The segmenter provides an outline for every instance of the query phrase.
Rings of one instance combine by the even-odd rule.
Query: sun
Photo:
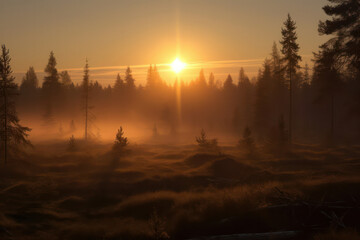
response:
[[[171,66],[173,71],[177,74],[183,70],[185,68],[186,64],[186,63],[183,62],[177,58],[172,62]]]

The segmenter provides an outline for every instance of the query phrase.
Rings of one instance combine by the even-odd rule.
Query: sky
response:
[[[240,68],[242,66],[250,77],[256,75],[265,58],[269,56],[274,41],[278,43],[281,38],[281,28],[289,12],[297,24],[298,42],[303,60],[311,65],[312,53],[318,51],[318,46],[326,41],[326,37],[320,36],[317,31],[319,20],[327,19],[321,8],[328,2],[324,0],[0,0],[0,44],[5,44],[10,50],[14,74],[18,83],[30,65],[38,72],[40,83],[44,75],[43,71],[47,63],[50,51],[54,51],[59,70],[68,70],[74,82],[81,81],[82,69],[87,58],[90,66],[91,79],[98,81],[104,85],[113,84],[117,73],[123,75],[127,65],[131,67],[138,84],[145,84],[146,72],[149,64],[157,64],[163,78],[170,83],[174,81],[175,75],[168,65],[177,57],[188,64],[189,68],[183,71],[180,76],[185,82],[195,79],[201,67],[208,74],[214,72],[216,79],[222,80],[231,73],[235,82]]]

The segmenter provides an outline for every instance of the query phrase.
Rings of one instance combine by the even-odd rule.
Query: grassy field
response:
[[[201,236],[297,230],[317,224],[320,230],[314,236],[310,235],[308,239],[360,239],[355,231],[359,228],[360,182],[360,146],[329,148],[312,145],[295,145],[291,154],[275,156],[258,149],[256,156],[249,158],[241,149],[231,146],[223,146],[215,152],[199,151],[196,145],[130,145],[126,151],[119,153],[111,152],[111,144],[79,144],[77,152],[67,152],[67,143],[58,141],[38,144],[35,149],[25,155],[11,160],[7,165],[0,164],[0,239],[144,239],[188,239]],[[342,202],[357,205],[349,210],[326,214],[338,216],[344,225],[345,233],[334,220],[314,210],[311,214],[304,211],[302,206],[298,209],[294,208],[290,211],[283,205],[295,205],[300,202]]]

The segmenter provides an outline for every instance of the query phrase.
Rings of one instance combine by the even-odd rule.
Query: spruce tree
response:
[[[8,50],[4,44],[1,48],[0,63],[0,88],[1,98],[0,119],[1,127],[0,125],[1,134],[2,148],[4,152],[4,162],[7,163],[8,155],[10,149],[15,151],[19,150],[20,145],[31,145],[30,141],[27,139],[28,133],[31,129],[27,127],[23,127],[19,122],[20,121],[17,115],[15,106],[14,97],[17,93],[17,86],[14,82],[14,78],[12,75],[12,70],[10,64],[11,59]]]
[[[299,46],[297,42],[296,24],[288,13],[288,18],[284,23],[284,27],[281,32],[282,34],[282,41],[280,41],[282,48],[281,50],[284,56],[283,61],[285,64],[285,73],[289,80],[289,144],[292,140],[292,129],[293,107],[293,80],[296,76],[297,71],[300,67],[298,62],[301,61],[301,56],[298,54],[299,50]]]

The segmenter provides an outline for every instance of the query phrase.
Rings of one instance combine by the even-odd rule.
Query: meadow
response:
[[[69,152],[67,141],[49,141],[36,144],[36,148],[1,166],[0,199],[0,239],[200,239],[207,236],[276,232],[301,232],[300,236],[285,239],[360,239],[355,230],[359,227],[360,179],[360,146],[341,146],[330,148],[319,145],[306,145],[294,144],[291,152],[280,155],[269,154],[265,149],[258,147],[255,155],[249,157],[244,150],[235,144],[222,145],[216,150],[202,150],[195,144],[131,144],[121,153],[113,151],[111,142],[105,143],[77,142],[76,150]],[[282,238],[236,238],[240,239],[284,239]],[[339,232],[342,237],[337,238],[333,232]]]

